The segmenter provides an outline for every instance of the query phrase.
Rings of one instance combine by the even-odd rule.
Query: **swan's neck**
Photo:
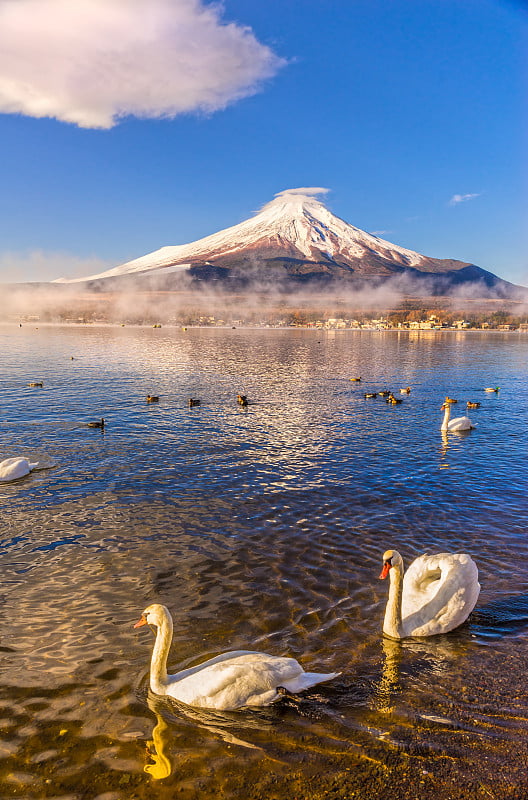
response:
[[[402,605],[403,583],[403,564],[402,567],[396,566],[391,567],[389,574],[390,583],[389,590],[389,594],[384,618],[383,631],[387,636],[396,639],[402,638]]]
[[[448,430],[448,425],[450,417],[450,404],[446,404],[443,422],[441,428],[441,430]]]
[[[152,654],[150,673],[150,687],[153,692],[157,694],[165,694],[167,683],[167,660],[173,632],[173,626],[171,618],[165,618],[161,622],[157,629],[156,638]]]

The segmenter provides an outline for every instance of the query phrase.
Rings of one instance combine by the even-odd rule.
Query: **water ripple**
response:
[[[25,452],[45,467],[12,484],[0,484],[1,645],[0,650],[0,787],[4,796],[111,799],[213,796],[259,800],[263,797],[311,797],[383,796],[388,791],[425,798],[489,796],[512,799],[524,791],[528,711],[522,680],[526,672],[525,634],[528,627],[526,509],[528,414],[524,344],[519,336],[381,334],[365,332],[336,335],[310,331],[194,331],[105,328],[20,328],[0,327],[5,363],[0,375],[0,444],[5,458]],[[198,712],[149,695],[147,681],[152,636],[131,627],[147,603],[164,602],[174,614],[175,634],[168,667],[177,670],[228,649],[253,648],[298,658],[307,669],[341,671],[340,678],[298,699],[288,698],[268,709],[230,714]],[[407,563],[424,551],[470,551],[478,563],[482,596],[467,624],[449,636],[395,644],[380,637],[388,586],[378,578],[383,550],[396,546]],[[468,398],[482,403],[470,413],[479,426],[467,436],[440,435],[441,404],[446,394],[457,397],[461,413]],[[364,392],[410,385],[413,391],[396,407],[362,397]],[[89,429],[88,420],[105,417],[105,431]],[[505,387],[491,397],[481,391],[488,382]],[[235,400],[240,391],[251,399],[244,409]],[[161,396],[156,406],[145,403],[148,392]],[[189,396],[200,397],[201,405],[189,409]],[[26,387],[35,379],[44,381],[42,390]],[[348,379],[361,373],[359,387]]]

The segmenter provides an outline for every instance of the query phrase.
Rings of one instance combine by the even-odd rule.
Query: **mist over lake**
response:
[[[27,477],[1,484],[0,794],[5,797],[117,800],[133,798],[321,798],[325,797],[520,798],[528,791],[528,705],[524,685],[528,663],[527,506],[528,385],[526,333],[497,332],[159,328],[25,325],[0,325],[0,460],[20,455],[40,464]],[[342,673],[333,681],[263,709],[205,713],[152,694],[147,685],[153,637],[147,628],[132,629],[144,608],[155,601],[167,605],[175,622],[168,671],[175,672],[228,650],[247,649],[294,657],[309,671]],[[397,548],[407,565],[423,552],[468,552],[476,560],[482,590],[475,610],[465,625],[447,635],[394,642],[381,636],[388,586],[378,579],[384,550]],[[440,433],[445,396],[457,399],[452,416],[468,414],[477,427],[465,434]],[[363,395],[390,388],[402,402],[394,405]],[[237,404],[237,394],[247,395],[248,406]],[[88,427],[104,418],[104,428]],[[466,411],[467,400],[481,405]]]

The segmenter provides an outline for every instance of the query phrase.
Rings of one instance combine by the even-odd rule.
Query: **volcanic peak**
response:
[[[428,260],[420,254],[385,241],[349,224],[332,213],[316,196],[329,192],[323,187],[309,187],[283,190],[252,217],[238,224],[188,244],[165,247],[102,273],[75,280],[85,281],[168,268],[184,269],[200,263],[223,262],[229,257],[262,249],[296,259],[311,262],[331,262],[350,263],[371,256],[405,267],[423,266]],[[75,282],[67,279],[58,279],[62,282]]]

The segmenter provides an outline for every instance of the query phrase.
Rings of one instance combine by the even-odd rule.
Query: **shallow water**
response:
[[[516,333],[178,329],[0,326],[0,459],[25,454],[41,467],[20,481],[0,484],[0,620],[0,796],[42,798],[234,798],[465,797],[522,798],[528,790],[528,704],[525,687],[528,624],[527,545],[528,337]],[[262,710],[204,714],[151,695],[147,688],[152,635],[131,625],[150,602],[164,602],[174,614],[175,634],[169,665],[173,671],[228,649],[254,649],[296,657],[310,671],[342,671],[334,682]],[[383,550],[396,546],[408,562],[421,552],[468,550],[478,563],[482,592],[470,622],[447,636],[394,644],[380,636],[387,586],[378,580]],[[466,399],[482,402],[468,414],[478,426],[468,434],[440,435],[441,405],[446,394],[459,399],[453,415],[464,413]],[[399,406],[363,398],[365,390],[413,388]],[[86,425],[104,416],[104,432]],[[248,407],[237,405],[237,393],[248,395]],[[188,397],[200,397],[201,405],[189,409]],[[160,403],[146,404],[148,393],[159,395]],[[499,393],[485,394],[482,387],[498,385]]]

